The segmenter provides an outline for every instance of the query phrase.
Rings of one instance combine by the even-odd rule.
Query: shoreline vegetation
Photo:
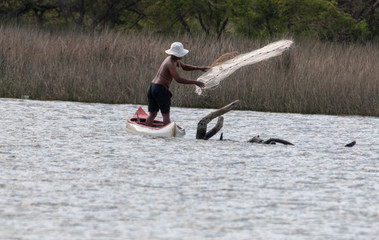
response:
[[[189,36],[181,34],[166,36],[155,34],[131,32],[127,33],[120,33],[112,31],[105,31],[97,33],[81,33],[73,31],[59,32],[50,32],[31,27],[24,27],[12,25],[0,25],[0,98],[20,98],[27,95],[31,99],[110,103],[115,104],[147,104],[146,91],[160,64],[166,56],[165,51],[173,41],[181,41],[190,52],[182,61],[186,63],[196,65],[209,65],[221,55],[230,52],[246,53],[281,39],[273,39],[269,41],[250,40],[236,37],[225,37],[219,40],[204,36]],[[377,42],[352,43],[325,42],[309,39],[292,39],[294,43],[291,50],[282,55],[257,64],[244,67],[239,70],[223,81],[217,89],[209,91],[206,96],[198,96],[195,92],[195,87],[177,84],[174,80],[170,90],[173,94],[172,105],[178,107],[211,108],[219,108],[237,99],[241,101],[238,109],[268,112],[280,112],[312,114],[379,116],[379,47]],[[201,72],[180,72],[185,77],[195,79],[200,76]]]

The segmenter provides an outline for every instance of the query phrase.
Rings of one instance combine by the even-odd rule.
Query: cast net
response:
[[[204,93],[205,90],[216,88],[220,83],[234,72],[240,68],[244,66],[254,64],[282,54],[285,50],[289,49],[293,42],[290,40],[282,40],[267,45],[264,47],[253,51],[248,53],[238,55],[226,61],[221,61],[225,55],[215,61],[215,62],[208,71],[200,76],[197,80],[198,81],[205,83],[205,87],[202,90],[200,87],[196,87],[196,93],[200,95]],[[230,57],[231,53],[226,55],[226,57]]]

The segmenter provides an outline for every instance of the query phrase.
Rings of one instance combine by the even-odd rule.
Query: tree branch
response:
[[[207,125],[211,120],[224,114],[235,108],[239,103],[239,100],[235,100],[235,101],[213,112],[209,114],[204,117],[199,121],[197,130],[196,139],[208,139],[214,135],[221,129],[223,122],[223,117],[221,120],[219,117],[219,121],[213,129],[207,133]],[[205,137],[209,136],[208,137],[208,138]]]

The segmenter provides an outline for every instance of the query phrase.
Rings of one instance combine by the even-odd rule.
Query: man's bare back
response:
[[[152,81],[152,83],[156,84],[160,84],[163,85],[168,90],[172,81],[173,76],[171,72],[177,71],[176,70],[176,63],[172,60],[171,56],[168,56],[162,63],[159,69],[158,70],[156,75]]]

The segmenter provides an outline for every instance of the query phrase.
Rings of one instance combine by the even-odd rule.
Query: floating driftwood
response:
[[[356,143],[356,141],[354,141],[350,143],[345,145],[345,147],[353,147]]]
[[[282,139],[275,138],[271,138],[265,141],[266,140],[261,139],[259,135],[257,136],[255,136],[248,141],[248,142],[255,143],[269,144],[273,144],[280,143],[286,145],[295,145],[290,142]]]
[[[222,115],[228,112],[233,109],[239,104],[239,100],[235,100],[235,101],[211,113],[207,115],[200,120],[198,124],[196,136],[196,139],[202,139],[207,140],[214,136],[223,126],[223,121],[224,119]],[[218,120],[216,124],[212,129],[207,132],[207,126],[210,121],[211,121],[218,116]]]
[[[209,139],[219,132],[223,126],[224,119],[222,115],[228,112],[233,109],[239,104],[239,100],[235,100],[235,101],[209,114],[202,118],[198,123],[197,131],[196,135],[196,139],[200,139],[207,140]],[[275,138],[271,138],[265,141],[258,136],[256,136],[251,139],[247,142],[256,143],[269,144],[273,144],[280,143],[286,145],[295,145],[290,142],[282,139]],[[208,123],[212,121],[212,120],[218,116],[218,120],[216,124],[212,129],[207,132],[207,127]],[[344,146],[346,147],[352,147],[357,143],[354,141]],[[220,140],[223,140],[223,135],[221,132]]]

